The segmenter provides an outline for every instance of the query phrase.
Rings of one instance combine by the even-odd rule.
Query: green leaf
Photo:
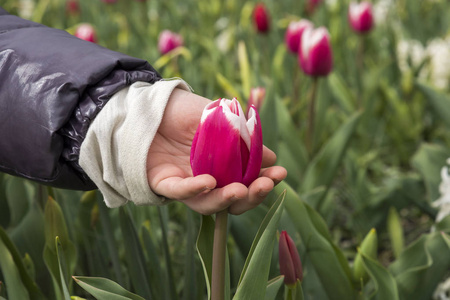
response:
[[[363,263],[362,252],[367,256],[372,259],[376,259],[377,255],[377,248],[378,246],[376,230],[373,227],[366,236],[362,242],[355,259],[353,267],[353,272],[355,280],[362,281],[364,285],[369,277],[364,264]]]
[[[71,273],[70,275],[68,272],[68,266],[66,265],[66,261],[63,248],[60,241],[58,235],[55,239],[55,241],[57,256],[59,268],[60,279],[63,295],[65,300],[70,300],[70,296],[67,285],[67,281],[66,280],[68,276],[70,278]]]
[[[0,239],[0,268],[4,276],[8,294],[8,300],[26,300],[31,298],[28,292],[26,287],[22,281],[20,273],[15,263],[13,256],[5,245],[2,239]]]
[[[150,230],[150,226],[148,221],[141,228],[141,233],[142,241],[144,246],[144,250],[147,254],[147,257],[149,261],[149,278],[152,285],[156,289],[153,291],[155,294],[155,298],[160,299],[165,297],[167,298],[169,294],[168,288],[168,283],[162,277],[162,269],[160,263],[161,259],[156,247],[151,237]]]
[[[124,300],[128,299],[135,300],[145,300],[141,297],[126,290],[121,286],[113,281],[105,278],[96,277],[72,276],[76,283],[93,296],[100,300]]]
[[[123,206],[119,208],[119,221],[125,249],[125,258],[127,263],[129,276],[134,287],[137,293],[146,299],[153,299],[149,285],[148,276],[145,268],[146,264],[144,258],[140,242],[133,224],[128,214]]]
[[[160,57],[153,65],[155,69],[160,69],[166,65],[175,58],[179,56],[184,57],[187,61],[191,61],[192,60],[192,56],[190,52],[187,48],[183,47],[177,47],[175,49]]]
[[[45,209],[45,244],[43,256],[45,264],[51,275],[55,292],[55,297],[58,299],[62,299],[64,294],[64,287],[70,280],[70,276],[73,272],[75,268],[77,259],[76,249],[69,237],[65,220],[61,209],[58,203],[49,196]],[[58,251],[64,252],[63,256],[64,264],[67,270],[63,280],[61,280],[60,264],[59,261]],[[59,250],[55,242],[57,236],[62,247]]]
[[[392,274],[377,261],[373,259],[360,250],[359,252],[366,270],[369,274],[374,283],[374,289],[369,298],[383,300],[387,299],[392,300],[398,300],[399,296],[398,292],[397,285]]]
[[[25,216],[30,207],[29,202],[27,190],[25,184],[25,180],[17,177],[10,176],[6,181],[6,198],[8,202],[9,209],[10,215],[10,222],[9,227],[14,227],[18,225],[22,220]]]
[[[200,229],[196,245],[203,268],[205,276],[208,298],[210,300],[211,288],[212,264],[213,242],[215,222],[211,216],[205,216],[203,215]]]
[[[235,85],[231,82],[223,75],[221,73],[217,73],[216,76],[217,81],[219,85],[222,89],[223,91],[230,99],[236,97],[240,102],[244,100],[239,92],[234,87]]]
[[[450,253],[450,247],[445,233],[437,232],[429,234],[425,234],[406,248],[404,250],[398,259],[391,264],[389,268],[395,278],[399,290],[400,298],[410,300],[431,299],[434,291],[439,283],[444,279],[450,268],[450,255],[445,255]]]
[[[439,185],[441,181],[441,169],[446,165],[446,161],[450,156],[450,152],[447,148],[440,145],[423,143],[414,155],[412,159],[412,164],[415,169],[421,174],[425,182],[427,193],[427,197],[430,202],[435,200],[440,197],[439,190]]]
[[[243,299],[247,300],[256,299],[264,299],[266,289],[264,288],[266,285],[270,267],[270,263],[273,249],[276,238],[276,231],[283,211],[286,192],[283,192],[272,206],[261,224],[260,228],[256,235],[242,271],[236,293],[233,299],[236,300]]]
[[[186,213],[187,213],[187,227],[186,238],[187,240],[186,245],[186,249],[184,275],[184,281],[183,300],[194,300],[198,298],[197,293],[197,289],[195,288],[197,285],[196,266],[195,261],[195,245],[196,235],[195,231],[196,227],[193,217],[193,212],[189,208]]]
[[[275,187],[275,193],[281,193],[285,190],[287,190],[286,202],[285,203],[286,210],[289,216],[301,238],[306,249],[307,256],[301,260],[310,260],[319,278],[326,293],[331,300],[347,299],[355,294],[352,284],[352,273],[344,256],[338,247],[334,245],[325,227],[325,223],[318,213],[313,210],[308,204],[301,200],[295,192],[284,180]]]
[[[391,243],[395,257],[398,258],[403,250],[404,246],[404,236],[403,229],[401,223],[400,216],[399,216],[395,207],[391,207],[388,214],[387,221],[387,228]]]
[[[250,92],[252,79],[251,76],[249,63],[245,43],[244,41],[240,41],[238,45],[238,56],[242,86],[243,92],[245,99],[249,99]]]
[[[301,186],[301,191],[308,191],[320,186],[324,186],[329,187],[335,177],[337,171],[353,133],[355,130],[361,116],[360,112],[350,117],[348,121],[340,127],[324,146],[307,167],[303,180],[303,184]]]
[[[276,300],[276,296],[277,296],[281,287],[283,286],[284,282],[284,277],[285,276],[281,275],[277,277],[276,277],[269,281],[266,288],[266,292],[264,300]]]
[[[429,86],[422,83],[416,83],[416,85],[422,92],[427,98],[436,115],[440,117],[443,122],[448,126],[450,126],[450,97],[444,93],[439,92]]]
[[[333,71],[327,78],[329,87],[336,98],[340,106],[347,114],[351,114],[355,111],[354,98],[351,92],[345,84],[343,77],[339,75],[337,71]]]

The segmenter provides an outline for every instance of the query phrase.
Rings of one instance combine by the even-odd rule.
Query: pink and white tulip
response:
[[[236,98],[230,100],[221,98],[215,101],[206,106],[204,110],[191,147],[190,162],[194,176],[205,174],[210,174],[216,179],[218,188],[223,187],[234,182],[239,182],[249,186],[259,175],[262,162],[262,153],[263,149],[261,125],[259,115],[256,109],[252,106],[249,112],[248,119],[245,118],[242,108]]]
[[[247,117],[249,113],[251,108],[253,107],[259,112],[262,105],[264,101],[266,90],[264,87],[255,87],[257,88],[252,88],[250,92],[250,95],[247,107]]]
[[[306,20],[301,20],[299,21],[292,21],[289,25],[286,31],[285,38],[285,42],[288,49],[293,53],[297,54],[301,43],[301,38],[302,34],[306,28],[313,27],[313,25],[310,21]]]
[[[373,19],[373,11],[372,6],[370,2],[364,1],[359,3],[355,2],[351,2],[349,7],[348,16],[349,22],[351,27],[355,32],[360,33],[365,33],[370,31],[373,27],[374,22]]]
[[[298,251],[292,238],[288,235],[286,231],[282,231],[280,236],[279,243],[279,258],[280,274],[284,276],[284,283],[287,285],[295,285],[297,282],[297,280],[302,281],[303,279],[303,274],[302,265]]]
[[[299,62],[302,69],[306,74],[314,77],[327,75],[331,72],[333,65],[332,48],[331,50],[330,36],[327,29],[324,26],[316,29],[306,28],[302,35],[301,44],[299,51]]]
[[[90,42],[96,43],[97,41],[96,33],[95,30],[92,25],[88,24],[89,23],[85,23],[80,25],[79,25],[76,30],[74,35],[79,38]]]
[[[169,52],[178,47],[183,45],[183,40],[182,36],[169,30],[164,30],[159,34],[158,48],[161,54],[165,54]]]

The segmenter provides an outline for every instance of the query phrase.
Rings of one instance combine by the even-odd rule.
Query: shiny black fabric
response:
[[[145,61],[106,49],[94,44],[77,38],[64,31],[51,28],[7,14],[0,6],[0,171],[24,177],[56,187],[88,190],[96,187],[77,164],[81,145],[91,122],[108,101],[112,95],[124,87],[137,81],[154,82],[161,79],[157,72]]]

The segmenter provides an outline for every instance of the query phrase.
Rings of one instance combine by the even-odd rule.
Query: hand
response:
[[[147,159],[147,172],[150,188],[159,195],[182,202],[196,212],[206,215],[212,214],[228,208],[231,214],[241,214],[259,205],[273,188],[277,184],[286,177],[287,171],[282,167],[273,165],[276,160],[276,154],[264,146],[262,168],[259,176],[248,188],[240,183],[233,183],[221,188],[215,189],[216,181],[211,175],[204,174],[193,177],[190,162],[190,151],[193,138],[199,123],[204,107],[211,101],[207,99],[180,89],[175,89],[170,98],[163,119],[150,148]]]

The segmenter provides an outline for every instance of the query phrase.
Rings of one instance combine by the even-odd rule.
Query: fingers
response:
[[[229,213],[237,215],[241,214],[249,210],[254,208],[263,202],[266,196],[270,193],[274,186],[274,182],[270,178],[264,177],[260,177],[251,184],[248,189],[248,197],[241,201],[237,201],[231,204],[229,208]]]
[[[264,168],[269,167],[274,165],[276,161],[276,154],[271,150],[265,146],[263,146],[263,152],[262,167]]]
[[[260,173],[260,177],[267,177],[271,179],[274,183],[274,185],[276,185],[280,182],[285,179],[287,175],[287,171],[284,167],[278,166],[273,166],[273,167],[262,169]]]
[[[197,196],[198,194],[214,189],[216,185],[216,180],[210,175],[205,174],[194,177],[180,178],[182,177],[169,177],[160,181],[156,186],[152,188],[154,192],[167,198],[177,200],[181,200]]]

